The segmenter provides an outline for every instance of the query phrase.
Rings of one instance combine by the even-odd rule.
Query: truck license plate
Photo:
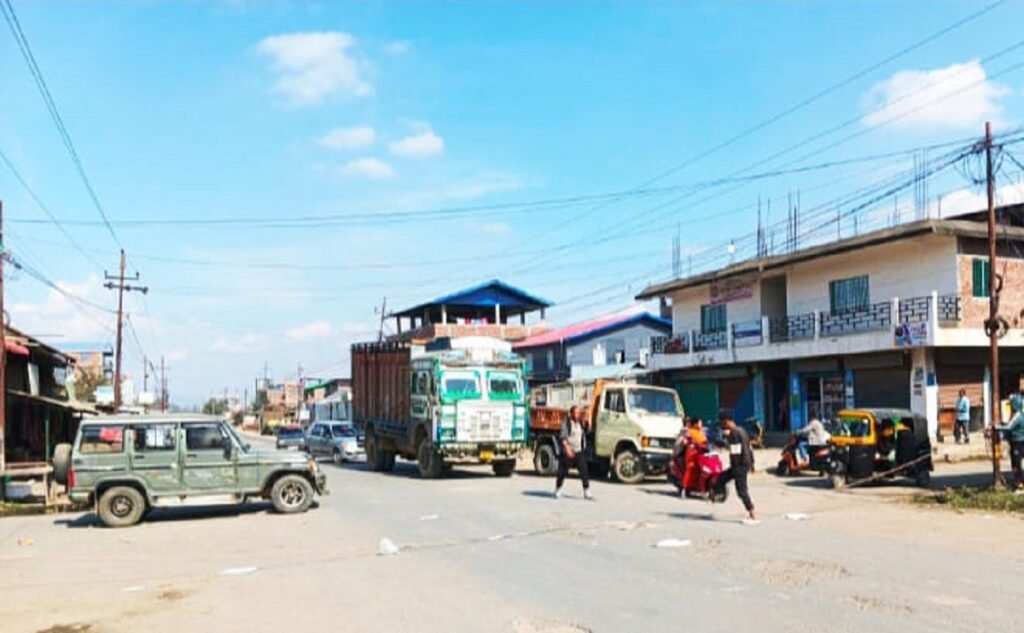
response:
[[[479,454],[479,458],[484,461],[490,461],[494,459],[494,455],[493,451],[487,450],[481,450]]]

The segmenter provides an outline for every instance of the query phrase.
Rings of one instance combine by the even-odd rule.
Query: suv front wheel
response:
[[[276,481],[271,488],[270,500],[276,512],[285,514],[306,512],[312,502],[314,493],[311,484],[303,477],[299,475],[285,475]]]
[[[115,528],[132,526],[139,522],[145,514],[147,507],[146,501],[142,494],[135,488],[126,486],[116,486],[105,491],[99,499],[98,506],[98,513],[101,520],[106,526]]]

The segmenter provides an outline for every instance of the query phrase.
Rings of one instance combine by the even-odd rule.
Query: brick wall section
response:
[[[1016,328],[1024,327],[1024,273],[1024,260],[1006,258],[997,260],[997,274],[1003,275],[1003,288],[1000,301],[1000,314],[1009,321],[1011,327]],[[962,301],[962,317],[961,327],[980,328],[989,315],[989,302],[987,298],[974,298],[973,293],[973,264],[974,256],[960,255],[958,259],[958,274],[959,290]]]

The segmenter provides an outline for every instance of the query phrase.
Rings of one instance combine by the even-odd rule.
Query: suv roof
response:
[[[181,423],[186,422],[205,423],[220,422],[224,419],[219,416],[204,414],[150,414],[148,415],[106,415],[87,418],[83,418],[80,424],[84,426],[101,424],[105,425],[118,424],[159,423]]]

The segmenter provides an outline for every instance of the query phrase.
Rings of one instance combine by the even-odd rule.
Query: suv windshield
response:
[[[331,429],[333,436],[338,437],[354,437],[356,434],[355,430],[351,425],[332,425]]]
[[[514,400],[519,398],[521,394],[520,383],[518,374],[514,372],[500,371],[488,372],[488,385],[489,395],[492,400]]]
[[[675,393],[650,389],[631,389],[628,393],[628,406],[631,411],[661,415],[669,415],[676,416],[680,415],[676,400]]]
[[[244,452],[249,452],[251,447],[249,443],[244,440],[231,425],[225,424],[223,427],[226,431],[233,439],[237,446]]]

